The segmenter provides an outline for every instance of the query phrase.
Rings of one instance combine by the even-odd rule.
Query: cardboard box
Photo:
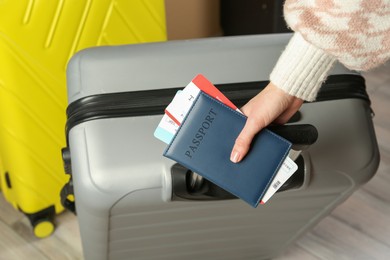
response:
[[[222,32],[220,24],[220,0],[165,0],[167,35],[169,40],[188,39],[208,37],[221,36]]]

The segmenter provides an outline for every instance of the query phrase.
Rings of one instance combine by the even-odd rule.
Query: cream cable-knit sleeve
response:
[[[295,33],[280,58],[270,76],[272,82],[290,94],[308,101],[314,101],[321,84],[326,77],[336,59],[350,69],[360,71],[368,70],[380,65],[390,58],[390,0],[286,0],[284,8],[284,14],[287,23]]]

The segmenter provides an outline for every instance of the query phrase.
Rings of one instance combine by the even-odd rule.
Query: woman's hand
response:
[[[271,83],[269,83],[266,88],[253,98],[245,105],[240,109],[248,118],[243,129],[237,138],[231,154],[230,160],[235,163],[239,162],[244,158],[248,151],[253,137],[261,130],[273,122],[277,124],[284,124],[297,112],[303,103],[303,100],[288,94]]]

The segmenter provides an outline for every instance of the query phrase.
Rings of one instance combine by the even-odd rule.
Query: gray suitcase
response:
[[[301,125],[310,125],[318,131],[318,139],[311,145],[315,139],[295,143],[294,149],[304,151],[293,154],[300,169],[266,204],[254,209],[170,160],[161,156],[166,145],[154,137],[153,133],[161,118],[166,106],[178,88],[183,87],[198,73],[204,74],[238,105],[242,105],[265,86],[270,72],[291,34],[217,38],[86,49],[76,54],[69,63],[67,73],[68,99],[67,148],[62,151],[67,171],[72,174],[72,180],[64,189],[64,203],[71,208],[72,204],[66,197],[74,189],[76,207],[85,259],[265,259],[277,256],[297,238],[316,224],[375,174],[380,159],[372,122],[372,113],[362,77],[337,64],[324,84],[316,102],[306,103],[288,125],[286,136],[308,137]]]

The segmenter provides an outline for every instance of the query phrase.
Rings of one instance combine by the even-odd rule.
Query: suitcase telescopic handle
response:
[[[237,199],[235,196],[190,170],[179,164],[174,164],[171,169],[172,185],[172,200],[181,200],[200,201]],[[299,152],[306,149],[311,145],[314,144],[318,137],[318,133],[315,127],[311,125],[285,125],[283,126],[271,126],[269,129],[293,143],[292,148]],[[303,157],[297,153],[297,157],[293,158],[298,165],[298,169],[282,186],[278,191],[279,192],[287,190],[296,189],[302,186],[305,180],[304,163]]]

